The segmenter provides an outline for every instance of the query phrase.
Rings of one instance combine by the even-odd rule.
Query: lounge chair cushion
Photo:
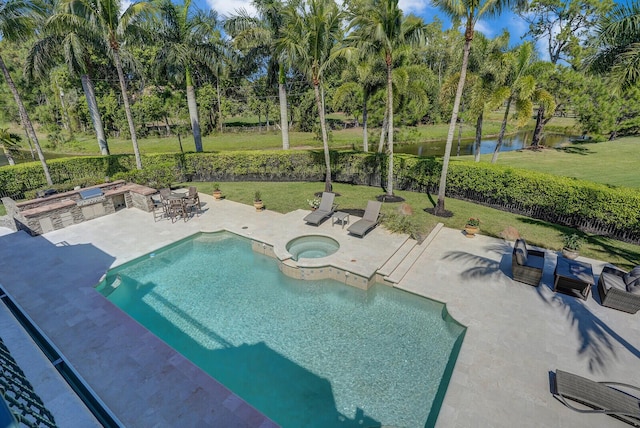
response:
[[[629,272],[624,276],[624,282],[628,285],[629,285],[640,279],[640,266],[636,266]]]

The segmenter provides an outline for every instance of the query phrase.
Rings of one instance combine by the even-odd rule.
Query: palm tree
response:
[[[159,69],[174,77],[179,81],[184,79],[186,86],[187,102],[196,152],[203,152],[198,110],[194,85],[194,68],[199,65],[214,64],[219,50],[221,37],[218,28],[219,23],[216,11],[205,13],[191,9],[191,0],[184,0],[183,6],[178,6],[167,0],[160,5],[160,19],[153,23],[153,32],[157,38],[159,47],[156,57],[156,64]]]
[[[244,10],[239,10],[236,15],[228,18],[225,24],[225,30],[230,33],[239,48],[243,50],[249,50],[248,56],[253,59],[258,52],[269,57],[267,68],[269,84],[278,81],[278,88],[280,112],[280,122],[283,150],[288,150],[290,146],[289,139],[287,98],[286,85],[286,72],[284,62],[284,53],[280,49],[278,43],[284,23],[284,4],[279,0],[253,0],[252,4],[257,9],[258,17],[252,17]]]
[[[11,0],[6,2],[0,2],[0,38],[8,40],[23,40],[31,34],[34,20],[34,5],[27,0]],[[48,185],[54,185],[51,176],[36,134],[20,95],[5,63],[0,55],[0,67],[1,71],[18,107],[20,118],[28,137],[33,143],[35,147],[40,161],[42,165],[46,180]]]
[[[74,32],[84,35],[91,35],[93,42],[99,45],[109,56],[116,68],[126,115],[134,151],[137,169],[143,169],[136,134],[121,57],[121,50],[126,39],[144,32],[140,24],[156,10],[151,3],[144,1],[131,4],[123,13],[121,9],[121,3],[117,0],[60,0],[58,18],[59,24]]]
[[[488,39],[479,33],[473,50],[470,54],[470,59],[468,83],[469,101],[466,116],[476,121],[476,136],[474,144],[474,159],[478,163],[480,159],[482,132],[485,112],[498,108],[506,98],[508,89],[503,86],[508,72],[508,64],[506,64],[504,50],[509,42],[509,33],[505,30],[501,35],[493,39]],[[454,78],[459,79],[458,74]]]
[[[587,63],[594,72],[611,72],[614,81],[619,82],[622,87],[629,87],[638,81],[640,77],[640,1],[636,0],[629,5],[619,4],[598,24],[596,36],[593,40],[592,44],[597,50],[596,54],[587,59]]]
[[[459,80],[453,107],[446,143],[441,176],[439,185],[438,200],[433,213],[439,215],[445,215],[445,198],[446,182],[451,148],[458,117],[460,103],[465,83],[470,48],[474,37],[475,25],[481,17],[499,15],[504,9],[516,6],[522,6],[526,5],[526,0],[433,0],[434,5],[438,7],[454,20],[465,19],[465,26],[463,56]]]
[[[286,22],[278,42],[279,48],[286,52],[289,60],[307,74],[313,86],[316,105],[318,111],[322,136],[326,171],[325,178],[325,191],[330,192],[332,188],[331,181],[331,171],[327,131],[325,117],[324,104],[321,94],[324,73],[327,69],[342,52],[340,46],[342,35],[341,23],[344,15],[333,0],[305,0],[293,5],[285,10]]]
[[[352,32],[348,40],[365,53],[381,53],[386,64],[387,80],[387,108],[386,112],[388,127],[387,131],[388,139],[388,154],[387,195],[393,196],[393,88],[393,71],[394,55],[408,45],[419,45],[422,41],[425,28],[422,20],[414,16],[403,17],[402,11],[398,6],[398,0],[373,0],[353,8],[352,19],[350,25]]]
[[[42,32],[28,53],[25,68],[27,77],[31,79],[35,78],[44,79],[55,66],[64,60],[71,75],[79,75],[87,103],[91,120],[96,134],[99,149],[102,156],[110,154],[107,140],[95,93],[93,82],[90,76],[90,71],[92,67],[91,56],[99,48],[93,39],[93,34],[81,34],[76,31],[70,31],[69,27],[64,24],[64,11],[54,10],[52,14],[42,25]]]
[[[334,104],[336,104],[345,93],[356,93],[361,100],[362,104],[361,110],[362,114],[363,138],[363,151],[368,153],[369,149],[368,135],[369,109],[369,101],[372,95],[380,89],[386,87],[385,69],[386,67],[381,58],[364,55],[362,58],[350,58],[350,67],[346,69],[343,78],[346,82],[336,89],[334,96]]]
[[[496,146],[492,158],[491,163],[496,163],[501,149],[512,103],[515,101],[516,105],[516,117],[518,122],[518,126],[522,126],[527,123],[533,111],[532,97],[534,97],[536,89],[536,80],[534,74],[531,73],[534,56],[534,45],[530,42],[525,42],[511,52],[507,57],[511,68],[504,87],[509,91],[506,97],[506,106]],[[539,94],[535,98],[540,98]]]
[[[9,165],[15,165],[15,161],[13,157],[19,150],[19,143],[21,139],[19,135],[10,132],[8,128],[0,128],[0,145],[2,148],[4,154],[8,161]]]

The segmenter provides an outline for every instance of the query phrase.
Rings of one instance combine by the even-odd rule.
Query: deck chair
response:
[[[382,217],[380,211],[382,203],[378,201],[368,201],[367,206],[362,219],[357,221],[348,227],[348,232],[357,236],[362,237],[371,230],[378,225]]]
[[[331,217],[337,208],[337,204],[334,204],[335,193],[323,192],[321,202],[319,208],[309,214],[303,219],[307,224],[318,225],[327,218]]]
[[[629,394],[618,388],[631,389],[640,391],[640,388],[616,382],[596,382],[580,376],[559,370],[557,370],[555,377],[555,387],[554,396],[569,408],[580,413],[601,413],[606,414],[636,427],[640,426],[640,399]],[[568,404],[567,399],[578,402],[594,409],[595,410],[580,409]]]

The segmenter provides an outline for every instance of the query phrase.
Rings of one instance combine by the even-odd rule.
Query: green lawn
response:
[[[499,155],[498,163],[519,168],[572,177],[617,186],[640,188],[640,176],[637,172],[640,164],[640,137],[627,137],[611,142],[572,144],[558,149],[545,149],[541,151],[504,152]],[[492,155],[482,155],[481,162],[490,161]]]
[[[454,199],[446,199],[446,208],[454,213],[450,218],[435,217],[424,210],[433,206],[427,194],[399,191],[395,193],[406,199],[406,203],[411,207],[410,219],[417,227],[421,236],[425,237],[439,221],[449,227],[462,230],[466,221],[470,217],[481,218],[481,234],[497,237],[509,226],[514,227],[528,243],[553,250],[559,250],[562,246],[562,234],[572,229],[542,221]],[[299,209],[310,209],[307,200],[313,199],[315,193],[323,191],[324,183],[228,182],[224,182],[219,184],[224,196],[230,200],[251,205],[255,191],[259,190],[267,209],[283,213]],[[587,238],[587,243],[580,251],[581,255],[609,262],[627,268],[640,264],[640,247],[611,239],[576,232]],[[340,195],[335,199],[339,210],[362,210],[366,206],[366,202],[383,193],[380,188],[334,183],[334,191]],[[213,183],[184,183],[180,185],[195,185],[200,192],[211,194],[213,189]],[[382,211],[388,219],[389,214],[398,212],[400,204],[384,204]],[[432,195],[435,200],[438,195]]]

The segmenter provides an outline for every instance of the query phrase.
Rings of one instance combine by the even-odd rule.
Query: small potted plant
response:
[[[214,183],[213,186],[213,197],[217,200],[221,199],[221,191],[219,187],[219,183]]]
[[[475,237],[475,236],[479,231],[480,220],[477,218],[472,217],[467,220],[467,221],[464,228],[465,234],[466,237],[471,238]]]
[[[579,251],[581,247],[585,241],[583,237],[576,233],[572,233],[563,235],[563,243],[562,254],[565,258],[573,260],[579,256]]]
[[[312,199],[307,199],[307,201],[312,211],[314,211],[319,208],[321,202],[320,199],[316,198]]]
[[[256,211],[260,211],[264,209],[264,205],[262,200],[260,191],[256,191],[254,195],[254,206],[256,209]]]

